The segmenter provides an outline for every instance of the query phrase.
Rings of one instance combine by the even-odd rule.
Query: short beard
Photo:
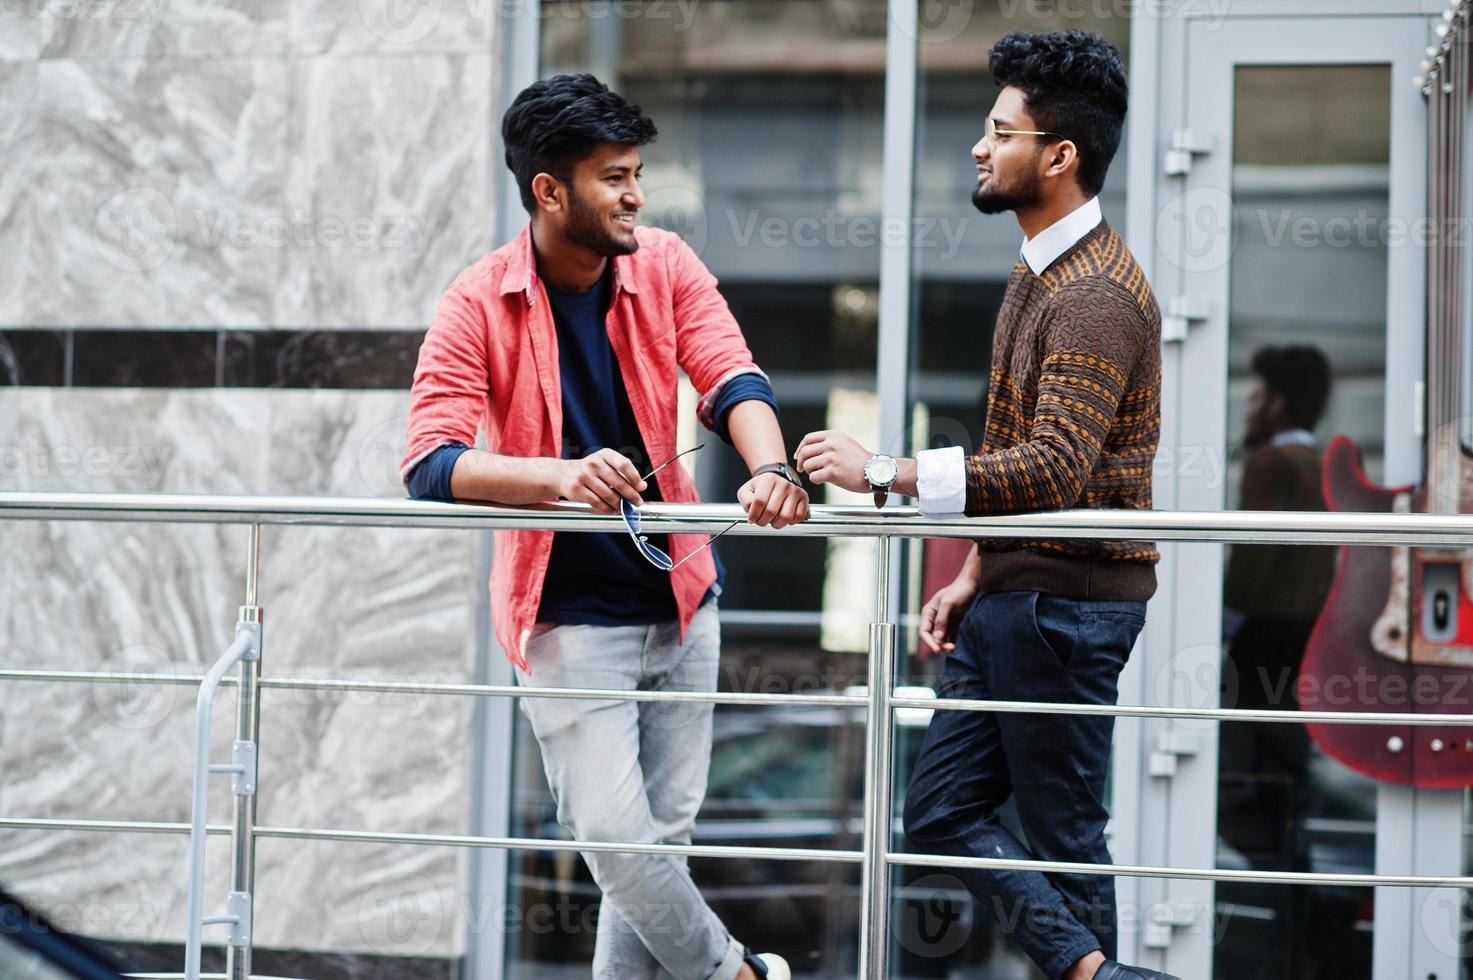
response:
[[[1039,202],[1037,180],[1031,182],[1030,186],[1010,193],[996,191],[992,186],[996,181],[995,177],[987,187],[979,186],[974,189],[971,197],[974,207],[983,214],[991,215],[1037,206]]]
[[[1030,171],[1027,183],[1011,191],[996,190],[998,179],[995,171],[992,179],[985,188],[979,183],[972,192],[972,203],[979,212],[990,215],[1001,213],[1005,211],[1036,207],[1040,202],[1040,180],[1035,169]],[[1029,164],[1034,168],[1043,151],[1042,146]]]
[[[628,242],[619,241],[610,235],[599,213],[585,203],[572,189],[571,183],[568,187],[568,218],[562,233],[571,242],[604,257],[612,257],[629,254],[638,250],[638,242],[631,237]]]

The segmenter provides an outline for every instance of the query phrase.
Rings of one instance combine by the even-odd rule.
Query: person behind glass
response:
[[[801,442],[794,461],[814,482],[873,491],[880,506],[890,493],[916,497],[925,513],[983,515],[1074,508],[1150,509],[1152,468],[1160,427],[1160,314],[1150,287],[1120,235],[1103,220],[1098,195],[1118,144],[1127,107],[1127,86],[1117,50],[1098,35],[1010,32],[990,52],[990,70],[1000,90],[972,152],[978,176],[971,203],[986,215],[1012,210],[1026,237],[1010,275],[995,330],[983,446],[968,458],[959,446],[923,451],[913,460],[874,454],[840,431],[811,432]],[[1155,592],[1158,551],[1147,541],[980,540],[960,574],[922,609],[921,640],[947,654],[939,693],[941,697],[1115,704],[1119,674],[1144,623],[1146,600]],[[1108,864],[1105,795],[1113,719],[1099,715],[937,711],[919,751],[905,800],[904,823],[910,840],[928,851],[950,855]],[[1074,980],[1163,977],[1164,973],[1118,964],[1114,881],[1107,875],[961,870],[956,873],[1048,977]],[[1003,826],[998,811],[1010,797],[1015,800],[1027,844]]]
[[[1224,581],[1225,697],[1237,708],[1298,711],[1297,693],[1301,659],[1335,578],[1336,547],[1269,545],[1232,545]],[[1321,482],[1322,452],[1313,433],[1323,414],[1331,389],[1331,372],[1323,352],[1311,345],[1260,348],[1250,362],[1256,380],[1245,409],[1240,510],[1325,511]],[[1298,724],[1224,724],[1220,728],[1218,833],[1254,867],[1308,871],[1312,863],[1304,824],[1309,814],[1311,741],[1306,729]],[[1290,962],[1299,976],[1314,973],[1312,945],[1323,950],[1327,936],[1348,934],[1359,912],[1356,897],[1321,888],[1294,888],[1286,895]]]
[[[518,95],[502,120],[505,154],[531,221],[517,237],[463,271],[446,291],[423,342],[413,383],[403,475],[413,498],[522,505],[561,498],[625,516],[630,534],[497,531],[491,586],[495,635],[525,683],[544,687],[711,692],[716,689],[719,642],[717,603],[724,572],[704,536],[640,534],[638,509],[648,500],[695,502],[698,494],[676,453],[679,371],[684,371],[700,394],[699,420],[738,450],[753,475],[736,493],[750,523],[779,528],[808,519],[808,497],[787,466],[774,395],[708,270],[679,236],[634,224],[642,205],[640,148],[656,138],[654,122],[589,74],[539,80]],[[539,744],[559,820],[579,841],[688,843],[706,790],[712,737],[712,704],[534,698],[519,701]],[[694,980],[790,976],[780,956],[750,954],[706,904],[680,856],[585,852],[584,858],[603,893],[592,970],[599,980],[666,977]],[[484,426],[487,450],[473,449],[478,423]]]

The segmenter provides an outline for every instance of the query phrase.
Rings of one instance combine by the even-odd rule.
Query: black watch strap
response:
[[[797,487],[802,488],[802,483],[794,472],[784,463],[779,462],[761,465],[751,474],[754,477],[768,473],[776,473]]]

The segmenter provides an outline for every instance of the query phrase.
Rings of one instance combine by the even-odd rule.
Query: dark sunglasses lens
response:
[[[638,534],[641,523],[641,516],[639,510],[626,499],[621,499],[621,514],[628,530],[633,534]]]
[[[670,570],[674,564],[670,556],[660,549],[652,545],[647,540],[640,538],[639,545],[641,552],[651,561],[663,570]]]

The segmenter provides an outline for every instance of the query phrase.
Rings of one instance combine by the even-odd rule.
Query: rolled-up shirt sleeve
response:
[[[965,511],[967,499],[966,462],[964,450],[959,445],[922,451],[917,454],[917,486],[919,511],[928,516],[962,515]]]
[[[768,380],[762,374],[748,373],[733,378],[722,387],[711,411],[713,418],[712,429],[726,444],[732,444],[727,416],[736,405],[746,401],[760,401],[769,405],[775,414],[778,410],[775,394]]]
[[[470,448],[460,442],[438,447],[418,462],[410,472],[406,483],[410,497],[417,500],[430,500],[454,502],[451,486],[451,478],[456,461]]]

